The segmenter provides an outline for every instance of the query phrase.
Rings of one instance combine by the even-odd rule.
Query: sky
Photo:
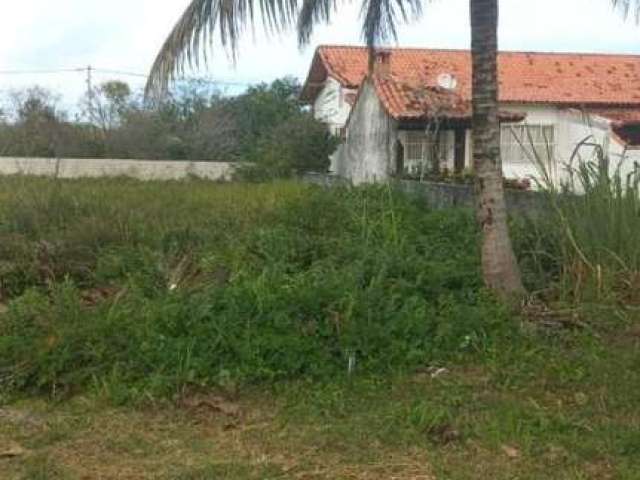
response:
[[[3,2],[0,18],[0,95],[37,84],[59,93],[63,106],[73,106],[85,90],[86,72],[80,71],[41,75],[6,73],[37,70],[82,69],[90,65],[96,68],[143,74],[147,73],[164,39],[190,0],[22,0],[18,2]],[[609,0],[500,0],[499,47],[504,50],[640,53],[640,27],[629,21],[625,22],[612,8]],[[267,36],[258,29],[254,32],[249,31],[242,41],[238,60],[234,65],[219,44],[215,44],[209,68],[193,74],[231,82],[254,83],[291,75],[304,78],[316,45],[329,43],[348,44],[361,44],[358,2],[345,2],[340,14],[331,25],[318,27],[309,47],[298,48],[294,33]],[[398,45],[408,47],[469,48],[468,0],[433,0],[425,3],[423,18],[401,28]],[[94,81],[98,83],[115,78],[128,81],[134,88],[144,85],[144,78],[117,74],[94,73]]]

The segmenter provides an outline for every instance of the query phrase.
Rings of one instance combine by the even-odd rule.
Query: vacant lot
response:
[[[383,188],[327,191],[291,182],[262,185],[185,182],[143,183],[124,179],[61,181],[16,177],[0,180],[0,473],[9,479],[158,479],[337,479],[541,479],[636,479],[640,470],[640,330],[635,309],[605,302],[528,307],[524,314],[515,317],[483,291],[479,273],[477,233],[469,211],[430,211]],[[514,233],[529,286],[552,283],[558,273],[554,263],[537,261],[545,251],[552,258],[554,246],[540,229],[518,221]]]

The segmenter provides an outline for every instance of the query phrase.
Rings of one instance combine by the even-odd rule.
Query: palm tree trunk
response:
[[[500,129],[499,122],[497,58],[498,48],[497,36],[498,18],[498,0],[470,0],[472,64],[472,96],[473,112],[472,129],[473,159],[476,178],[476,198],[477,218],[482,230],[482,267],[485,284],[505,300],[512,301],[520,298],[524,292],[520,272],[513,250],[507,226],[506,211],[500,157]]]

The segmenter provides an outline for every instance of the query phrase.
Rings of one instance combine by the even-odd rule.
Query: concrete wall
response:
[[[423,182],[407,180],[394,180],[389,184],[394,188],[423,201],[428,208],[441,209],[457,207],[462,208],[474,208],[475,204],[474,186],[465,184],[453,184],[434,182]],[[544,193],[531,191],[505,190],[505,198],[509,214],[528,215],[536,215],[546,211],[549,207],[548,200]],[[347,187],[351,185],[348,181],[337,176],[317,173],[310,173],[303,176],[304,181],[325,187],[331,187],[342,186]]]
[[[95,159],[70,159],[18,158],[0,157],[0,175],[20,174],[46,176],[57,176],[61,178],[70,178],[116,176],[124,175],[144,180],[157,180],[180,179],[192,175],[202,178],[213,180],[230,180],[234,167],[232,163],[210,162],[127,160]]]
[[[393,171],[394,146],[397,135],[397,122],[387,114],[376,94],[372,82],[368,81],[362,85],[358,101],[351,115],[350,125],[345,142],[338,149],[332,159],[332,171],[356,184],[371,182],[379,182],[388,180]]]
[[[474,186],[469,184],[453,184],[434,182],[423,182],[402,180],[392,183],[395,187],[408,194],[424,200],[428,207],[439,209],[456,207],[469,208],[475,208],[475,195]],[[542,192],[513,190],[505,190],[505,198],[508,212],[512,214],[535,215],[548,207],[547,197]]]

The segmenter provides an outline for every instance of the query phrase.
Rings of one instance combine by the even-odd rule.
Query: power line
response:
[[[100,73],[111,74],[129,76],[144,78],[148,78],[148,75],[143,74],[139,73],[130,72],[126,71],[95,68],[95,71]]]
[[[30,75],[51,74],[79,72],[86,70],[86,68],[72,68],[68,69],[59,69],[37,70],[0,70],[0,75]]]
[[[87,76],[87,84],[89,82],[92,72],[102,74],[117,75],[148,79],[148,75],[141,73],[115,69],[110,69],[94,67],[87,67],[69,68],[47,69],[4,70],[0,70],[0,75],[47,75],[67,73],[81,73],[86,72]],[[223,79],[205,78],[199,78],[199,80],[216,85],[236,87],[247,87],[259,83],[259,81],[244,81]]]
[[[214,79],[200,78],[199,80],[209,83],[232,86],[249,86],[260,82],[238,81],[234,80],[218,79]],[[138,77],[147,79],[150,77],[145,74],[131,72],[129,71],[115,70],[96,68],[93,70],[96,72],[110,74]]]
[[[66,68],[36,69],[14,70],[0,70],[0,76],[5,75],[51,75],[67,73],[85,73],[89,93],[92,89],[92,74],[97,74],[116,75],[139,78],[147,80],[149,76],[142,73],[123,70],[96,67],[88,66],[90,67]],[[212,85],[217,85],[225,87],[241,87],[245,88],[260,83],[260,81],[247,81],[211,78],[198,78],[198,80]]]

